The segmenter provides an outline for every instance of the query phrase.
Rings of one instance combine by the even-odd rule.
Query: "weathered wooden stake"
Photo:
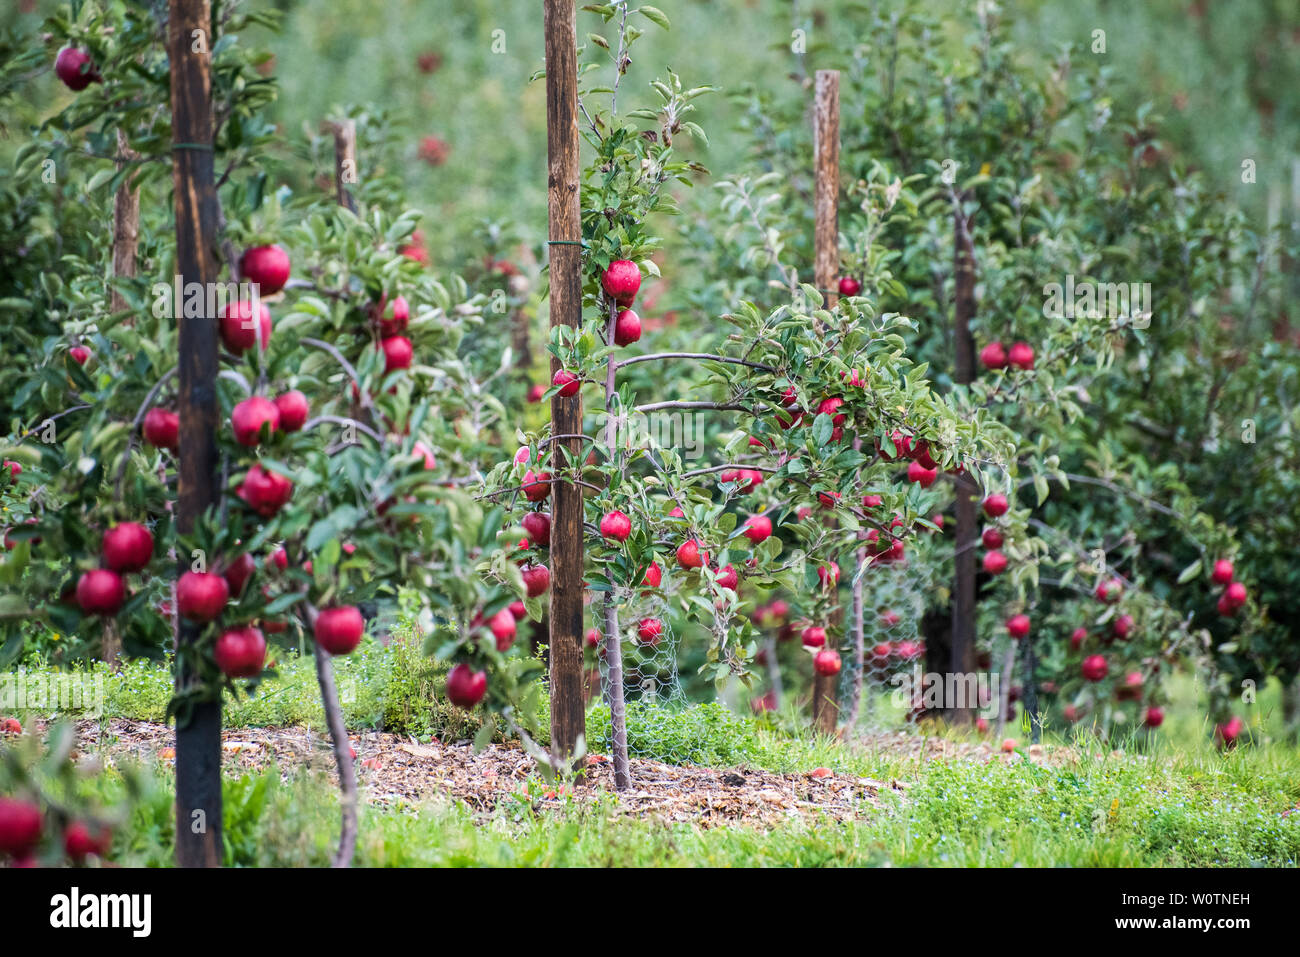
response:
[[[838,298],[834,290],[839,263],[838,218],[840,132],[839,127],[839,71],[820,70],[816,72],[814,132],[815,136],[815,284],[825,298],[828,308],[834,308]],[[839,676],[825,676],[814,674],[812,709],[814,727],[821,732],[834,735],[837,718],[836,688]],[[842,609],[837,609],[836,620],[831,623],[838,628],[843,619]]]
[[[582,308],[582,240],[580,212],[575,0],[544,0],[544,18],[548,145],[548,197],[549,205],[550,321],[552,326],[580,327]],[[549,664],[552,752],[568,759],[585,736],[585,700],[583,684],[583,499],[580,486],[561,478],[567,468],[574,474],[581,466],[581,439],[563,439],[551,444],[551,472],[557,479],[552,486],[552,573]],[[583,435],[582,395],[566,398],[556,395],[551,400],[553,434]],[[551,357],[552,375],[561,368],[557,358]]]
[[[218,277],[215,250],[217,221],[210,78],[209,0],[169,0],[167,38],[173,135],[173,174],[177,269],[184,286],[199,282],[206,289]],[[218,500],[217,401],[215,386],[218,360],[216,316],[179,319],[178,371],[180,435],[177,528],[182,533],[192,532],[200,515]],[[220,866],[222,860],[221,743],[221,704],[219,700],[196,704],[185,723],[177,722],[176,753],[176,863],[182,867]],[[178,635],[179,652],[198,638],[198,627],[183,622]],[[189,688],[194,675],[178,654],[177,688]],[[181,564],[187,568],[191,557],[182,555]]]

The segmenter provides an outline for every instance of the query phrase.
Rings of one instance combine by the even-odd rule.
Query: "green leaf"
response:
[[[665,14],[657,8],[652,6],[647,5],[639,8],[637,11],[660,27],[666,30],[670,28],[669,20]]]

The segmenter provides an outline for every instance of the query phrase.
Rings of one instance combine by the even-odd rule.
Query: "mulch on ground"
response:
[[[630,760],[631,790],[619,792],[615,790],[612,766],[603,755],[589,755],[584,783],[563,794],[543,782],[533,759],[522,748],[492,744],[477,754],[469,743],[423,743],[392,734],[368,733],[352,737],[363,799],[377,806],[416,805],[435,799],[452,799],[485,814],[513,801],[543,805],[568,798],[583,805],[605,799],[613,813],[710,827],[740,824],[764,829],[802,819],[828,818],[845,822],[880,810],[882,792],[903,793],[906,784],[895,781],[880,781],[818,769],[798,774],[780,774],[744,768],[726,769],[672,765],[636,758]],[[224,764],[228,771],[261,771],[274,763],[285,776],[298,768],[334,775],[334,761],[327,737],[305,728],[248,728],[223,731]],[[106,723],[85,720],[78,725],[79,751],[112,762],[128,758],[164,764],[174,761],[174,733],[168,725],[114,718]]]

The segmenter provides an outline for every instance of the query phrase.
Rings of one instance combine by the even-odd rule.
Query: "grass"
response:
[[[660,760],[801,774],[816,767],[909,784],[903,797],[882,791],[883,805],[850,824],[814,819],[765,832],[733,827],[703,830],[691,825],[613,817],[607,804],[535,803],[525,789],[486,818],[450,801],[363,811],[358,864],[372,866],[818,866],[822,865],[1053,866],[1296,866],[1300,859],[1300,794],[1300,752],[1275,733],[1276,715],[1265,692],[1251,725],[1257,744],[1223,755],[1213,749],[1197,716],[1196,688],[1187,681],[1174,689],[1167,734],[1103,744],[1078,731],[1072,738],[1049,729],[1048,742],[1073,746],[1077,761],[1058,767],[972,760],[920,761],[866,744],[847,744],[799,730],[791,714],[752,719],[711,703],[674,711],[634,705],[629,710],[629,739],[635,754]],[[327,779],[318,773],[270,771],[225,779],[226,857],[231,866],[313,866],[326,864],[337,832],[337,799]],[[349,724],[454,740],[472,737],[479,723],[441,700],[442,669],[422,655],[416,642],[399,640],[386,648],[375,643],[336,663]],[[227,704],[226,726],[323,725],[311,661],[293,656],[251,697]],[[171,863],[173,815],[171,770],[153,767],[128,825],[119,830],[112,858],[125,865],[165,866]],[[136,660],[116,675],[103,671],[105,715],[161,721],[171,689],[166,667]],[[125,780],[112,770],[86,783],[105,804],[116,804],[125,793]],[[588,712],[589,751],[608,752],[607,710],[598,704]],[[968,741],[960,732],[946,731],[943,736]],[[49,671],[35,662],[27,674]]]

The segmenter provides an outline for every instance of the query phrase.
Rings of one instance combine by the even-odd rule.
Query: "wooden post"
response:
[[[974,484],[967,474],[961,474],[955,484],[955,523],[954,582],[952,602],[951,647],[947,671],[962,674],[973,674],[975,662],[976,548],[978,514]],[[958,198],[954,204],[954,336],[955,354],[954,381],[960,385],[972,383],[975,377],[975,349],[969,324],[975,313],[975,260],[970,225]],[[959,724],[970,724],[974,719],[974,707],[949,710],[950,719]]]
[[[210,78],[209,0],[169,0],[167,39],[171,89],[174,207],[177,240],[176,263],[183,287],[198,282],[206,288],[218,278],[214,252],[217,222]],[[218,501],[217,408],[217,324],[215,315],[179,320],[178,372],[180,433],[177,528],[182,534],[192,532],[200,515]],[[176,744],[176,863],[180,867],[220,866],[222,860],[221,747],[221,704],[221,700],[197,703],[184,724],[178,718]],[[177,640],[182,647],[197,640],[198,627],[182,622]],[[179,655],[177,688],[184,691],[194,677]],[[188,566],[190,556],[182,556],[181,566]]]
[[[355,144],[356,130],[354,121],[349,118],[331,123],[335,146],[335,173],[336,195],[338,204],[348,209],[355,214],[357,210],[356,202],[347,186],[358,181]]]
[[[547,110],[550,292],[550,326],[579,327],[582,321],[582,238],[580,212],[575,0],[544,0],[544,18]],[[552,575],[549,652],[551,739],[552,753],[568,760],[585,734],[585,700],[583,684],[583,498],[580,485],[561,480],[552,484]],[[583,435],[582,394],[565,399],[557,394],[551,399],[552,433],[564,435]],[[567,467],[576,475],[581,466],[581,439],[563,439],[551,444],[551,473],[558,479]],[[557,358],[551,357],[552,375],[561,368]]]
[[[815,284],[825,298],[828,309],[837,304],[835,282],[839,264],[838,227],[839,165],[839,71],[820,70],[816,72],[814,132],[815,139]],[[836,689],[839,676],[824,676],[814,673],[812,709],[813,723],[816,730],[826,734],[834,734],[837,720]],[[837,630],[843,619],[842,609],[837,609],[833,625]]]

